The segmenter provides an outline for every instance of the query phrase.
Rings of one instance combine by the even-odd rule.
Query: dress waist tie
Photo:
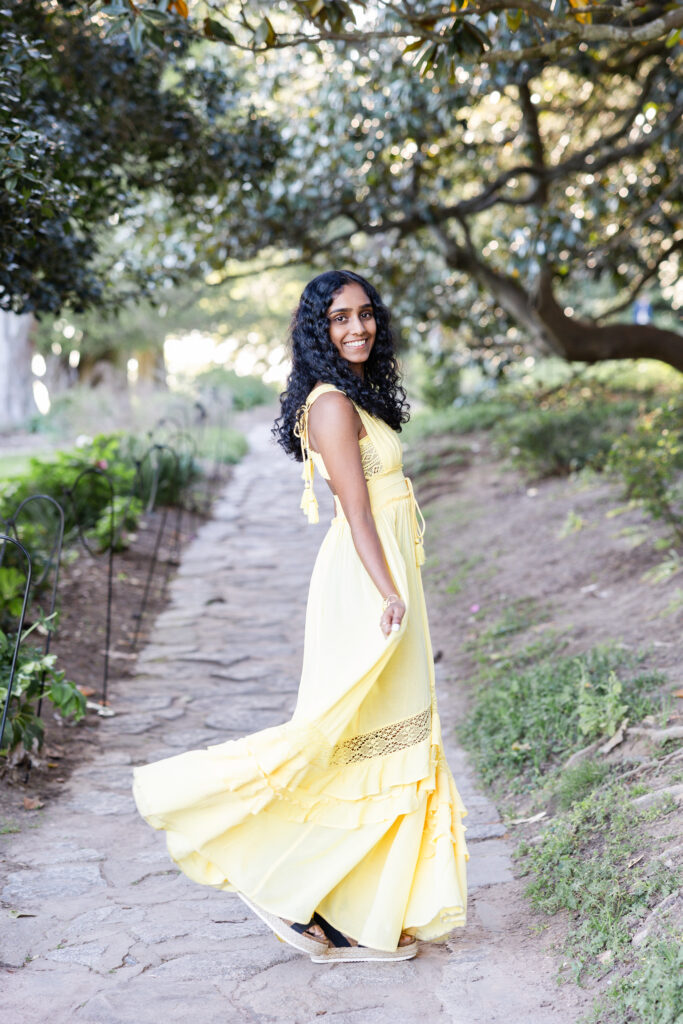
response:
[[[392,471],[375,476],[371,476],[367,481],[372,511],[375,514],[392,502],[409,500],[411,505],[416,564],[420,566],[424,564],[425,559],[423,539],[425,531],[425,521],[416,499],[410,478],[404,476],[400,468]],[[339,498],[334,496],[336,515],[336,519],[344,521],[345,517]]]
[[[424,545],[423,540],[426,526],[424,518],[414,493],[411,479],[407,476],[405,479],[411,499],[413,514],[413,527],[415,546],[416,565],[420,566],[423,565],[425,560]]]

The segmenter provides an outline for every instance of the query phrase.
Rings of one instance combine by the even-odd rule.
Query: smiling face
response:
[[[351,365],[351,369],[361,378],[364,374],[364,365],[370,354],[375,340],[377,327],[372,304],[368,296],[360,284],[354,282],[343,286],[333,299],[327,312],[330,339],[341,356]]]

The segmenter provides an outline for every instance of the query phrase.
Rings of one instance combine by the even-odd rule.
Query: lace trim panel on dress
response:
[[[330,767],[337,767],[380,756],[384,756],[417,744],[429,738],[431,722],[431,707],[409,718],[391,724],[368,733],[358,735],[342,741],[333,748],[329,762]]]
[[[376,475],[382,472],[382,463],[378,451],[374,444],[370,441],[365,442],[369,435],[365,435],[360,440],[360,449],[362,466],[364,474],[366,478]]]

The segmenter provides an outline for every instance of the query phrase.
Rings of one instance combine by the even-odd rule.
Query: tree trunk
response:
[[[33,376],[31,368],[33,349],[31,334],[34,321],[31,314],[18,315],[10,312],[0,311],[0,430],[9,430],[23,425],[27,419],[37,411],[33,395]]]
[[[470,274],[495,297],[496,301],[526,330],[528,339],[537,350],[553,353],[570,362],[596,363],[605,360],[647,358],[662,361],[683,373],[683,334],[648,324],[616,323],[600,325],[588,320],[567,316],[554,297],[552,286],[552,271],[548,268],[542,270],[536,295],[532,296],[518,281],[485,264],[471,248],[459,245],[441,230],[437,230],[436,237],[446,261],[450,267]]]
[[[592,363],[610,359],[622,359],[649,358],[659,360],[683,372],[683,334],[656,327],[650,324],[618,323],[599,325],[583,319],[566,316],[552,293],[552,274],[547,269],[542,272],[535,302],[536,312],[554,340],[553,349],[569,361],[580,361]]]

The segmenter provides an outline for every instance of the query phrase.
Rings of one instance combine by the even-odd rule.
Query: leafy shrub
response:
[[[637,412],[637,402],[630,400],[617,402],[595,401],[573,407],[538,408],[519,413],[509,418],[494,432],[497,444],[512,455],[517,464],[541,477],[564,475],[588,466],[599,470],[603,468],[616,437],[627,428]]]
[[[7,620],[18,619],[21,613],[23,602],[26,579],[25,573],[12,566],[2,566],[0,570],[0,628],[4,627]]]
[[[622,477],[627,497],[640,501],[652,516],[665,522],[671,528],[679,543],[683,542],[683,396],[677,396],[639,418],[634,430],[629,434],[624,434],[615,441],[609,456],[608,467]]]
[[[271,403],[275,396],[274,389],[263,381],[260,377],[248,375],[240,376],[233,371],[220,367],[214,367],[196,376],[195,381],[196,386],[202,391],[214,390],[225,394],[229,399],[232,408],[236,410],[245,410],[261,404]]]
[[[179,452],[177,460],[171,452],[163,448],[154,450],[150,456],[143,458],[146,449],[137,438],[122,434],[100,435],[74,451],[58,453],[51,459],[31,458],[29,473],[0,483],[0,515],[8,517],[21,501],[37,493],[49,494],[62,505],[65,516],[65,535],[67,540],[75,535],[78,525],[106,550],[110,535],[111,493],[107,480],[96,472],[86,473],[74,489],[79,474],[86,470],[105,470],[114,490],[115,541],[120,544],[123,529],[134,529],[145,504],[152,492],[157,463],[156,504],[179,505],[187,488],[201,473],[191,454]],[[22,537],[32,552],[46,548],[44,537],[51,535],[55,527],[54,510],[39,503],[29,503],[22,514]],[[138,496],[129,502],[129,497],[134,486]],[[138,474],[136,460],[143,460]]]
[[[518,402],[500,397],[494,399],[488,398],[444,409],[420,411],[411,419],[404,429],[406,441],[411,441],[435,434],[450,433],[457,435],[492,429],[515,414],[519,408]]]
[[[42,746],[44,734],[44,724],[37,714],[37,706],[44,684],[44,696],[64,718],[72,718],[78,722],[86,712],[85,699],[74,683],[66,680],[64,672],[55,668],[56,654],[44,655],[39,648],[24,645],[23,640],[18,654],[2,748],[0,754],[7,755],[21,744],[27,752]],[[15,637],[0,631],[0,707],[4,707],[8,689]]]

